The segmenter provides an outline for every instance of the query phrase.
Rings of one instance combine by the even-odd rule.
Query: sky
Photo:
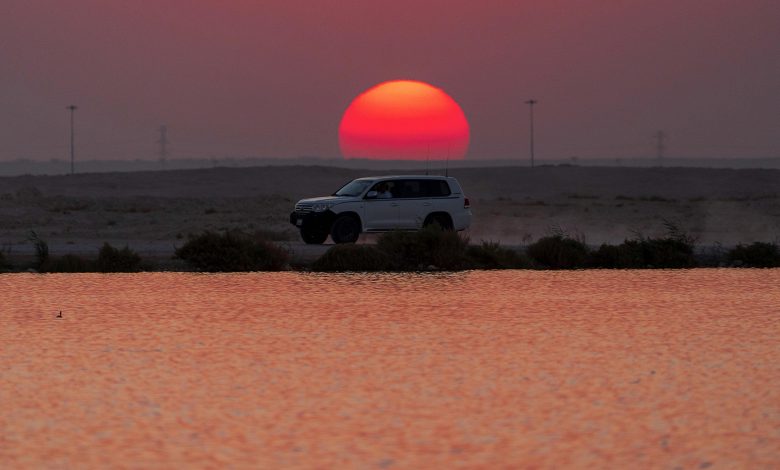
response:
[[[357,95],[380,82],[397,79],[421,80],[442,88],[461,105],[472,129],[467,159],[526,159],[529,151],[528,98],[535,98],[536,158],[650,158],[656,154],[654,135],[661,129],[666,135],[667,157],[780,157],[780,2],[773,0],[540,0],[536,1],[472,0],[338,0],[3,0],[0,12],[0,161],[21,158],[43,160],[68,158],[69,119],[66,105],[76,104],[76,154],[83,159],[157,159],[160,124],[167,124],[170,158],[318,156],[340,158],[338,128],[342,114]]]

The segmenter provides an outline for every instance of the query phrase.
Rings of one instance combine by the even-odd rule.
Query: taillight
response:
[[[466,209],[470,208],[470,202],[468,197],[465,197],[464,200],[464,208]]]

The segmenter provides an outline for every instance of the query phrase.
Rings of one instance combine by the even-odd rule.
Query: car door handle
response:
[[[392,208],[393,207],[396,207],[400,204],[396,203],[391,203]]]
[[[429,202],[424,202],[423,205],[426,206],[431,206],[431,203]]]

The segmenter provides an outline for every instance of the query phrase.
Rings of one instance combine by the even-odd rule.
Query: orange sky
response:
[[[652,135],[661,128],[669,135],[669,156],[780,156],[780,2],[772,0],[536,1],[398,1],[183,0],[3,0],[0,29],[0,159],[67,157],[67,104],[77,104],[78,146],[81,158],[156,158],[157,126],[167,123],[174,157],[189,157],[339,155],[338,125],[343,111],[359,93],[383,81],[400,78],[418,79],[441,87],[461,105],[472,127],[468,158],[527,158],[528,120],[525,99],[537,98],[537,158],[638,157],[654,155]]]

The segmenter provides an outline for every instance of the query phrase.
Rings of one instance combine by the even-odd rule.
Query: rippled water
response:
[[[780,270],[697,270],[687,271],[472,272],[455,274],[385,275],[254,274],[0,275],[0,466],[70,468],[99,467],[292,467],[429,468],[510,466],[514,467],[777,468],[780,452]]]

